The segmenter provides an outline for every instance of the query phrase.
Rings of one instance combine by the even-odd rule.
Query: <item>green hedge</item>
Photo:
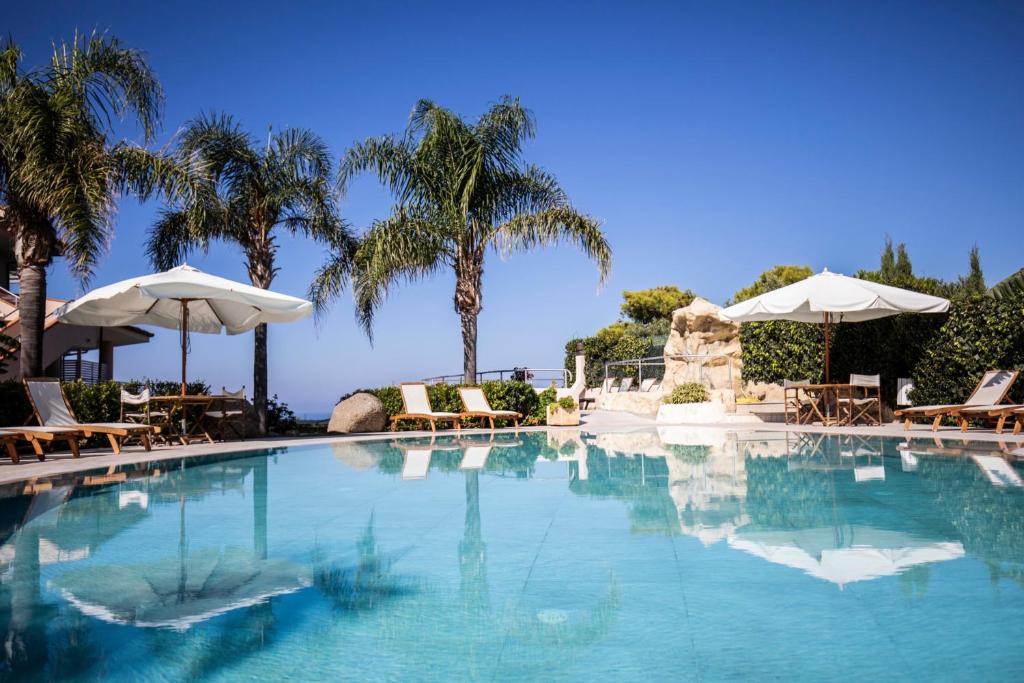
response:
[[[814,382],[823,380],[824,356],[824,338],[823,325],[785,321],[769,321],[765,322],[743,323],[740,328],[740,335],[743,365],[742,376],[745,381],[769,383],[780,383],[785,379],[809,379]],[[830,331],[834,340],[834,326]]]
[[[1021,369],[1024,365],[1024,303],[992,299],[986,296],[975,296],[954,301],[944,324],[923,346],[923,355],[912,371],[915,389],[910,396],[915,405],[957,403],[968,397],[985,371],[991,369]],[[1012,400],[1019,403],[1024,401],[1024,379],[1019,379],[1010,395]]]
[[[542,424],[545,418],[547,403],[554,398],[554,391],[547,390],[539,395],[530,383],[510,379],[509,381],[486,381],[479,385],[492,408],[496,410],[512,410],[524,414],[526,424]],[[433,384],[426,387],[432,410],[440,412],[462,412],[463,408],[458,389],[462,385],[450,384]],[[402,402],[400,390],[396,385],[386,387],[361,389],[342,396],[339,401],[349,397],[356,393],[369,393],[380,399],[388,418],[402,412]],[[399,426],[403,429],[417,429],[419,426],[411,422],[406,422]]]

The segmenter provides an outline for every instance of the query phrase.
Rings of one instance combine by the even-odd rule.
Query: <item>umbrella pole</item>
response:
[[[182,397],[186,395],[186,376],[187,354],[188,328],[188,299],[181,299],[181,381],[180,393]]]
[[[828,384],[828,318],[832,316],[828,313],[824,313],[825,323],[825,384]]]

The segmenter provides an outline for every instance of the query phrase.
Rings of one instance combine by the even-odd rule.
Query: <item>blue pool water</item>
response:
[[[178,461],[54,481],[0,501],[0,677],[20,680],[502,680],[948,680],[1020,679],[1019,644],[1024,633],[1024,491],[1014,455],[981,444],[666,429],[625,434],[543,433],[354,443],[254,452],[231,458]]]

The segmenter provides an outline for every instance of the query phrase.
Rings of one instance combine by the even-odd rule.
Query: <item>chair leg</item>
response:
[[[906,417],[904,421],[904,427],[905,431],[909,431],[912,421],[910,417]]]
[[[115,455],[120,454],[121,448],[119,443],[115,435],[107,433],[107,437],[112,449]]]
[[[1004,413],[998,417],[995,430],[997,434],[1002,434],[1003,428],[1004,428],[1007,417]]]
[[[77,437],[68,437],[66,440],[67,445],[75,458],[80,457],[80,451],[77,439]]]
[[[147,452],[151,451],[152,447],[152,443],[148,432],[140,432],[139,437],[140,441]]]
[[[1018,416],[1015,421],[1015,425],[1013,430],[1013,434],[1016,435],[1020,433],[1024,424],[1024,416]]]
[[[12,441],[5,440],[5,449],[8,456],[12,461],[13,463],[18,464],[20,460],[16,447]]]
[[[939,414],[940,415],[936,415],[933,421],[932,428],[931,428],[933,432],[937,431],[939,426],[940,426],[943,415]]]

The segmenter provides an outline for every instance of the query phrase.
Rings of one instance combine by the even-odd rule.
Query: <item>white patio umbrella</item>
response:
[[[207,274],[185,264],[164,272],[132,278],[99,288],[63,306],[56,311],[57,319],[64,323],[90,326],[151,325],[179,330],[181,335],[181,393],[185,394],[188,332],[240,334],[251,330],[261,323],[290,322],[308,317],[312,312],[312,304],[305,300]]]
[[[839,322],[861,322],[906,313],[939,313],[947,311],[950,302],[946,299],[830,272],[826,268],[820,273],[788,286],[780,288],[738,303],[719,312],[722,319],[737,322],[767,321],[780,319],[814,323],[823,322],[825,327],[825,379],[829,382],[829,325],[837,315]]]

